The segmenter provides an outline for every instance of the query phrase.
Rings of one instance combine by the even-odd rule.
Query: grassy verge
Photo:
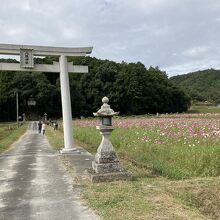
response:
[[[49,126],[48,126],[46,128],[46,135],[52,147],[57,150],[61,150],[63,148],[64,144],[63,138],[63,134],[62,130],[54,130],[53,127]]]
[[[199,211],[203,215],[208,217],[208,219],[220,219],[220,211],[219,207],[220,201],[220,177],[210,177],[206,178],[196,178],[188,180],[182,181],[178,181],[174,182],[167,188],[169,192],[173,195],[180,201],[187,206]]]
[[[159,219],[188,219],[192,220],[205,219],[219,219],[220,215],[219,205],[220,199],[219,194],[220,192],[219,185],[220,178],[212,178],[210,183],[210,178],[194,179],[190,181],[184,180],[172,181],[168,179],[159,177],[149,178],[144,177],[142,178],[138,178],[134,181],[122,182],[102,183],[93,185],[86,185],[85,189],[83,192],[83,197],[105,220],[121,220],[126,219],[130,220],[135,219]]]
[[[16,123],[1,123],[0,126],[0,152],[2,152],[10,147],[10,145],[14,142],[23,134],[24,134],[27,128],[27,124],[22,125],[18,130]]]

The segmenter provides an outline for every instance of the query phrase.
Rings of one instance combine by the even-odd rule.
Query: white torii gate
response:
[[[9,71],[26,71],[30,72],[34,71],[39,72],[60,72],[61,93],[62,105],[63,124],[64,134],[64,147],[61,151],[61,153],[70,153],[75,150],[74,145],[73,137],[72,120],[71,101],[70,97],[69,80],[68,72],[77,73],[88,73],[88,66],[76,66],[71,63],[67,63],[67,56],[85,56],[91,53],[93,48],[91,47],[74,48],[54,47],[43,46],[23,45],[4,44],[0,44],[0,54],[15,55],[20,55],[20,63],[0,63],[0,70]],[[40,64],[34,64],[34,56],[59,56],[59,63],[55,61],[52,65]]]

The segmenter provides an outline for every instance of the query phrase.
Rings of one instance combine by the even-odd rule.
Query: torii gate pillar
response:
[[[61,153],[68,153],[74,150],[75,150],[73,146],[74,146],[73,140],[72,121],[71,101],[70,97],[69,78],[68,69],[67,58],[65,55],[61,55],[59,59],[60,67],[60,81],[61,89],[62,109],[63,120],[64,138],[64,147],[61,151]]]
[[[10,71],[47,72],[60,72],[61,95],[62,103],[63,126],[64,132],[64,147],[61,151],[61,153],[70,153],[75,150],[73,140],[72,117],[71,104],[69,82],[69,72],[82,73],[88,73],[88,66],[75,66],[70,63],[67,63],[67,56],[85,56],[91,53],[93,48],[91,47],[74,48],[52,47],[43,46],[23,45],[0,44],[0,54],[20,55],[20,64],[16,63],[0,63],[0,70]],[[34,64],[34,55],[39,56],[59,56],[59,63],[54,63],[53,65],[39,64]]]

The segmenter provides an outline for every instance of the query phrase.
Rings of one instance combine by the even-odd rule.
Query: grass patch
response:
[[[141,182],[133,182],[127,181],[129,182],[114,182],[106,184],[105,183],[93,185],[87,185],[83,193],[83,198],[87,200],[90,205],[96,210],[98,210],[99,215],[100,215],[105,219],[111,220],[124,219],[130,220],[137,219],[147,219],[148,215],[150,211],[151,207],[150,203],[146,199],[150,194],[142,188]]]
[[[220,107],[215,106],[199,105],[194,105],[192,106],[191,106],[189,110],[188,109],[187,113],[220,113]]]
[[[201,219],[219,219],[220,214],[219,205],[220,200],[219,195],[220,191],[219,186],[220,177],[210,178],[197,178],[189,180],[180,180],[174,181],[161,177],[155,177],[151,178],[147,177],[142,177],[132,181],[93,184],[93,185],[86,183],[82,192],[83,197],[92,208],[96,210],[101,217],[106,220],[143,219],[143,220],[148,219],[190,219],[194,220]]]
[[[93,127],[83,127],[74,126],[74,139],[78,141],[79,145],[81,143],[83,143],[84,147],[85,148],[91,153],[95,154],[99,145],[101,141],[101,136],[97,130]]]
[[[220,219],[220,211],[219,207],[220,201],[220,178],[218,177],[216,178],[201,178],[193,179],[186,181],[180,181],[175,183],[174,186],[169,188],[170,191],[174,193],[173,195],[177,198],[179,199],[185,204],[197,210],[204,215],[209,217],[211,219]]]
[[[46,126],[46,135],[49,141],[51,146],[56,150],[60,150],[64,147],[63,132],[64,131],[57,129],[59,130],[54,130],[53,127],[49,126]]]
[[[8,149],[12,143],[16,141],[22,134],[24,134],[27,129],[27,124],[23,124],[21,127],[17,128],[17,124],[15,123],[1,123],[0,126],[0,152],[2,152]]]

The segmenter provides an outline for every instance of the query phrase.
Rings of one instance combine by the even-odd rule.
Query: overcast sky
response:
[[[147,68],[150,66],[159,66],[159,68],[166,71],[170,76],[208,68],[220,68],[220,0],[0,0],[0,43],[24,44],[75,47],[93,46],[94,48],[92,55],[99,58],[117,61],[134,62],[141,61]]]

